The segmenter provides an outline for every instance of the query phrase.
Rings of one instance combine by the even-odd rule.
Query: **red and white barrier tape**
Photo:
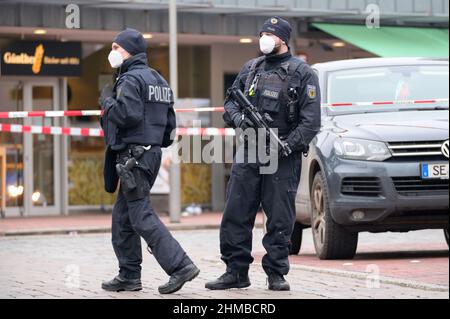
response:
[[[431,100],[416,100],[394,101],[389,101],[369,102],[365,102],[343,103],[339,103],[323,104],[322,107],[330,108],[350,106],[374,106],[397,105],[412,105],[429,104],[433,104],[449,102],[449,99],[433,99]]]
[[[103,137],[104,135],[102,129],[80,128],[53,127],[37,126],[33,126],[10,124],[0,124],[0,132],[23,133],[27,133],[45,135],[53,135],[76,136]]]
[[[90,137],[103,137],[104,133],[102,129],[82,128],[53,127],[19,125],[13,124],[0,124],[0,132],[21,133],[27,133],[45,135],[79,136]],[[234,129],[226,128],[177,128],[177,136],[235,136],[235,132]]]
[[[19,112],[0,112],[0,118],[21,118],[44,117],[48,118],[71,117],[98,116],[102,116],[102,111],[98,110],[82,110],[80,111],[41,111]],[[183,108],[174,110],[178,113],[191,113],[214,112],[224,112],[224,107],[211,107],[209,108]]]
[[[178,113],[193,113],[212,112],[223,112],[225,111],[224,107],[210,107],[206,108],[183,108],[175,109],[175,112]]]
[[[53,127],[35,126],[31,126],[11,124],[0,124],[0,132],[25,133],[51,135],[80,136],[101,137],[105,135],[101,129],[81,128]],[[64,117],[95,116],[102,116],[102,111],[98,110],[83,110],[81,111],[42,111],[20,112],[0,112],[0,118],[20,118],[43,117],[51,118]],[[339,103],[323,104],[322,107],[331,108],[350,106],[372,106],[395,105],[411,105],[432,104],[449,102],[449,99],[435,99],[431,100],[424,100],[373,102]],[[177,128],[177,135],[184,136],[234,136],[236,132],[232,129],[226,128]],[[176,109],[177,113],[200,112],[224,112],[224,107],[212,107],[210,108],[192,108]]]
[[[182,136],[235,136],[235,130],[231,128],[178,128],[177,131],[177,135]]]
[[[21,118],[42,117],[53,118],[64,117],[68,117],[91,116],[101,116],[103,111],[91,110],[85,110],[83,111],[41,111],[19,112],[0,112],[0,118]]]
[[[0,118],[21,118],[44,117],[50,118],[67,117],[101,116],[102,116],[102,111],[96,110],[82,110],[80,111],[41,111],[19,112],[0,112]],[[449,102],[449,98],[445,99],[416,100],[396,101],[363,102],[336,103],[322,104],[322,108],[329,108],[357,106],[375,106],[398,105],[409,105],[432,104]],[[223,112],[225,111],[224,107],[209,107],[207,108],[182,108],[174,110],[178,113],[192,113],[215,112]]]

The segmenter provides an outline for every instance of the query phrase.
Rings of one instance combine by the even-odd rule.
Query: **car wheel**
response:
[[[444,233],[447,243],[448,247],[449,245],[449,231],[450,230],[446,229],[445,228]]]
[[[351,232],[347,230],[342,226],[336,223],[332,218],[329,207],[329,199],[326,181],[322,173],[318,171],[313,182],[311,194],[312,216],[312,230],[314,243],[317,256],[323,260],[353,259],[356,253],[358,242],[358,233]]]
[[[303,225],[297,222],[296,221],[293,232],[291,236],[290,255],[298,255],[301,249],[302,240],[303,232]]]

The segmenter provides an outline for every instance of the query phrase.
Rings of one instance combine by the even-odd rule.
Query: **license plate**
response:
[[[449,179],[449,164],[422,164],[422,179]]]

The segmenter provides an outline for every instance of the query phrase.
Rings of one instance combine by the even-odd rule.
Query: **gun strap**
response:
[[[265,56],[261,56],[263,57],[256,58],[253,62],[251,66],[249,74],[248,74],[245,86],[244,94],[248,96],[248,92],[256,75],[257,71],[261,65],[265,62],[266,58]]]

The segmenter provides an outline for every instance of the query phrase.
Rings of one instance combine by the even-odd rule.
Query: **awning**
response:
[[[314,23],[313,26],[327,33],[381,57],[419,57],[442,58],[449,58],[449,29],[409,27],[383,27],[376,29],[370,29],[365,26],[321,23]]]

